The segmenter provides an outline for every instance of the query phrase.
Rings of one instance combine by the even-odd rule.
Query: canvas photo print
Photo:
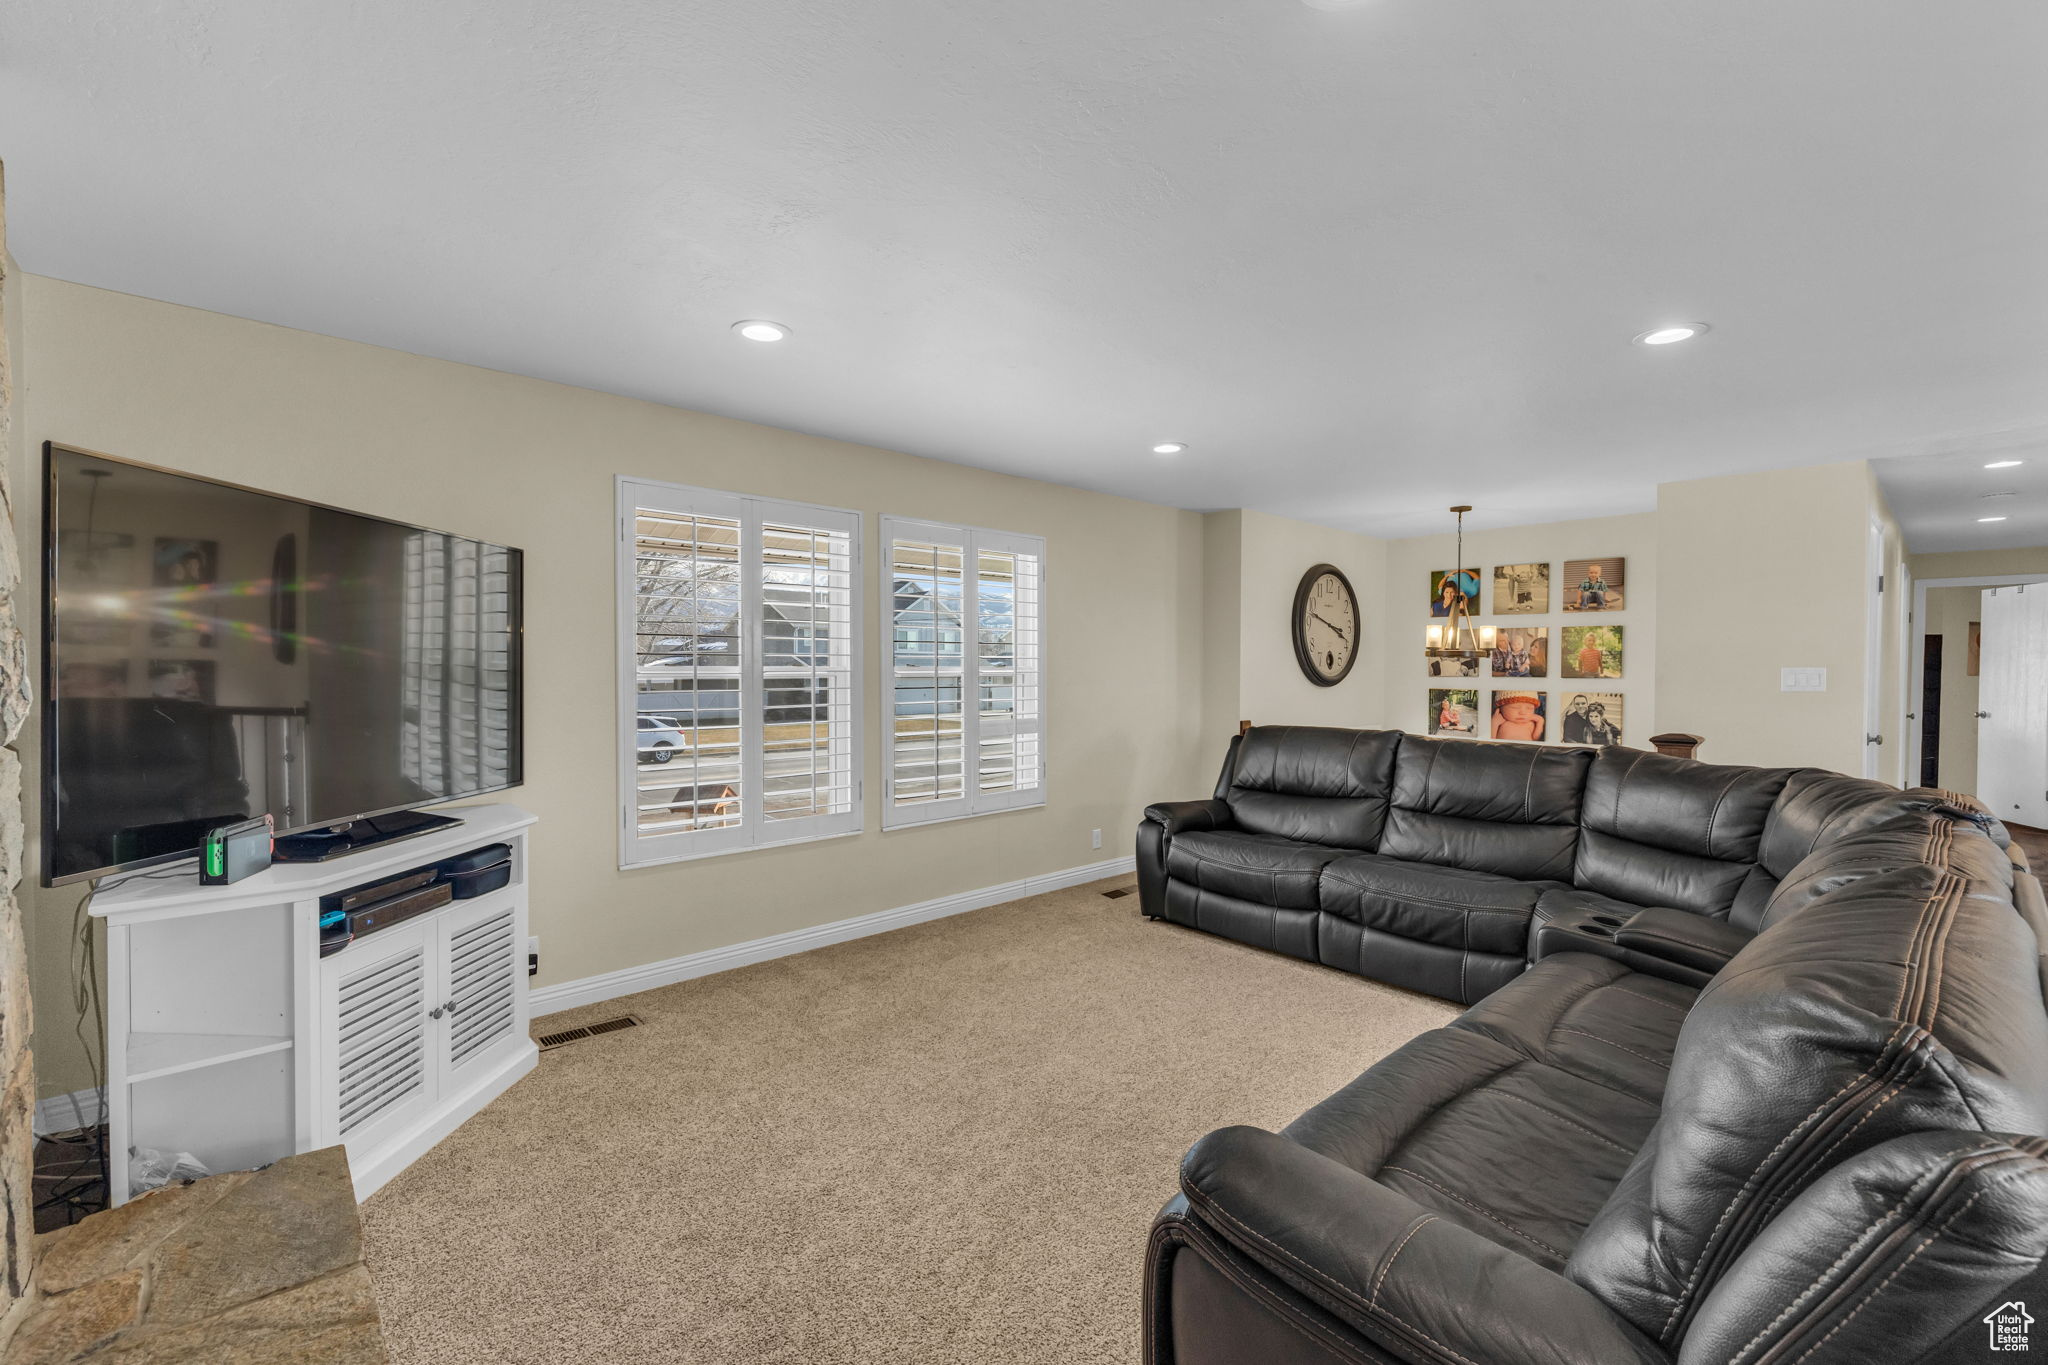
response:
[[[1430,610],[1432,617],[1443,618],[1458,614],[1476,614],[1479,610],[1479,592],[1480,572],[1476,567],[1432,572],[1430,576],[1431,605]]]
[[[1623,626],[1567,626],[1562,629],[1562,677],[1582,679],[1617,678],[1623,677]]]
[[[1433,735],[1474,737],[1478,732],[1478,693],[1476,689],[1430,689],[1429,694],[1428,734]]]
[[[1618,557],[1565,561],[1563,579],[1563,609],[1568,612],[1587,611],[1619,611],[1625,607],[1625,559]]]
[[[166,609],[165,618],[151,622],[149,632],[150,644],[157,649],[178,650],[213,647],[215,638],[211,620],[192,612],[176,609]]]
[[[1432,677],[1474,678],[1480,675],[1483,656],[1476,652],[1466,652],[1447,657],[1427,652],[1430,647],[1426,644],[1425,656],[1428,675]]]
[[[119,698],[127,695],[129,688],[129,663],[125,661],[98,662],[84,661],[67,661],[62,665],[57,682],[57,694],[64,699],[91,698]]]
[[[152,559],[152,583],[159,587],[198,587],[216,583],[218,576],[219,545],[217,541],[185,538],[157,537],[155,541]]]
[[[1560,722],[1560,737],[1564,743],[1604,747],[1622,743],[1624,694],[1609,692],[1568,693],[1565,712]]]
[[[1499,629],[1490,662],[1492,677],[1546,677],[1549,631],[1547,627],[1512,627]]]
[[[212,660],[173,660],[151,659],[148,664],[149,694],[154,697],[210,704],[215,701],[216,665]]]
[[[1547,738],[1547,694],[1539,691],[1495,690],[1492,695],[1491,737],[1498,740],[1542,741]]]
[[[1550,565],[1546,562],[1502,565],[1495,566],[1493,578],[1493,613],[1497,615],[1547,613],[1550,609]]]

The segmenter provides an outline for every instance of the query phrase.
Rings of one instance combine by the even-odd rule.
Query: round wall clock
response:
[[[1327,563],[1314,566],[1305,573],[1295,595],[1292,624],[1293,640],[1298,663],[1309,680],[1320,686],[1332,686],[1346,678],[1357,658],[1361,620],[1355,592],[1342,571]]]

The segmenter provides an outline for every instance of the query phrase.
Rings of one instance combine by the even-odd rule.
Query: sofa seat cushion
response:
[[[1444,946],[1493,953],[1522,953],[1526,949],[1529,921],[1539,898],[1556,884],[1524,881],[1495,874],[1366,854],[1341,857],[1321,869],[1321,908],[1328,913],[1385,933]]]
[[[1238,831],[1204,831],[1179,834],[1168,845],[1166,864],[1169,877],[1201,889],[1280,908],[1312,911],[1318,909],[1318,882],[1321,871],[1330,862],[1345,855],[1346,850],[1287,839],[1279,836]]]
[[[1609,960],[1565,954],[1538,964],[1448,1026],[1416,1038],[1287,1127],[1286,1137],[1388,1185],[1436,1214],[1557,1270],[1618,1182],[1657,1119],[1666,1067],[1693,990],[1636,974]]]

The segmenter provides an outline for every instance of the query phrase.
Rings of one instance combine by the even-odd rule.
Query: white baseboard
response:
[[[1126,856],[905,906],[535,989],[528,996],[532,1016],[549,1014],[924,922],[1134,872],[1135,856]]]
[[[32,1120],[33,1130],[37,1135],[61,1133],[96,1124],[101,1121],[101,1094],[98,1088],[90,1087],[67,1094],[52,1095],[38,1101]]]

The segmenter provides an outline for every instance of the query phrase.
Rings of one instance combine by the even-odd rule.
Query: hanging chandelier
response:
[[[1473,509],[1468,504],[1449,508],[1457,517],[1457,548],[1455,564],[1446,576],[1451,592],[1444,622],[1430,624],[1426,654],[1433,659],[1459,659],[1476,660],[1481,654],[1492,652],[1496,642],[1496,628],[1490,625],[1474,625],[1472,611],[1480,590],[1477,574],[1467,574],[1462,547],[1463,515]]]

